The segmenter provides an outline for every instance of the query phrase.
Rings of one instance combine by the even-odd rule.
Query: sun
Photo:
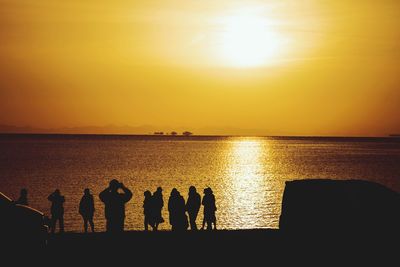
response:
[[[243,68],[250,67],[255,67],[265,65],[269,65],[273,63],[281,53],[286,41],[284,37],[274,30],[267,19],[259,15],[244,12],[235,15],[227,17],[222,20],[223,28],[221,35],[220,55],[221,55],[225,63],[231,66]]]

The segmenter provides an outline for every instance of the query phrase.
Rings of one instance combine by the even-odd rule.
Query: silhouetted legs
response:
[[[96,231],[94,229],[93,214],[92,216],[83,217],[84,223],[84,232],[87,233],[88,231],[88,224],[90,224],[91,230],[92,232]]]
[[[106,225],[106,231],[109,232],[113,233],[122,232],[124,231],[124,219],[126,218],[116,218],[112,219],[108,219]]]
[[[64,223],[63,214],[52,214],[51,223],[51,233],[55,233],[55,231],[57,220],[59,223],[59,232],[62,233],[64,232]]]
[[[197,214],[198,213],[189,213],[190,229],[193,230],[198,230],[196,222]]]
[[[144,219],[144,225],[145,231],[148,231],[148,226],[150,225],[152,227],[153,231],[157,229],[156,228],[155,226],[151,221],[149,217],[150,216],[145,216]]]

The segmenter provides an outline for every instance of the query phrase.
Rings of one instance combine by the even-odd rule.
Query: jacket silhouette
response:
[[[190,226],[191,230],[195,230],[199,229],[197,227],[196,220],[201,204],[201,199],[200,194],[198,194],[195,187],[191,186],[189,189],[189,193],[186,205],[186,211],[188,212],[189,216]]]
[[[64,213],[64,209],[63,205],[65,201],[65,197],[61,195],[59,189],[56,189],[53,193],[48,196],[48,200],[52,203],[51,206],[51,222],[50,229],[52,234],[53,232],[54,234],[57,221],[59,221],[59,232],[64,232],[64,219],[63,217]]]
[[[88,229],[88,223],[90,224],[92,232],[94,232],[94,226],[93,217],[95,210],[94,203],[94,199],[92,194],[90,194],[90,190],[85,188],[84,193],[84,194],[81,199],[79,205],[79,212],[81,215],[84,221],[84,232],[86,233]]]
[[[152,197],[153,199],[154,223],[154,230],[158,230],[158,228],[159,224],[164,222],[164,220],[162,216],[162,209],[164,205],[163,197],[162,192],[162,188],[160,187],[159,186],[155,192],[154,192]]]
[[[173,231],[180,231],[185,230],[188,228],[188,224],[187,217],[185,213],[185,200],[180,194],[178,190],[174,188],[171,192],[171,194],[168,203],[169,218],[171,226]]]
[[[209,230],[213,229],[213,225],[214,225],[214,229],[216,229],[216,217],[215,213],[217,209],[216,206],[215,201],[215,197],[211,188],[207,187],[209,188],[204,189],[204,196],[202,202],[203,207],[204,205],[204,217],[203,222],[202,229],[204,229],[204,225],[207,224],[207,230]]]
[[[155,227],[154,226],[154,201],[153,196],[152,196],[150,191],[146,190],[144,193],[143,209],[144,211],[144,225],[145,231],[148,231],[148,226],[150,225],[153,229],[153,231]]]
[[[28,205],[28,201],[27,194],[28,193],[26,189],[21,189],[19,198],[14,202],[17,204],[24,205]]]
[[[114,179],[110,182],[109,187],[102,191],[99,195],[100,200],[104,203],[105,207],[106,229],[107,232],[121,232],[124,230],[125,210],[125,205],[132,197],[132,192],[121,183]],[[124,193],[119,193],[117,189],[121,189]]]

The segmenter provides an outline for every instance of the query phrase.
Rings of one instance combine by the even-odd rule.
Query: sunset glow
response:
[[[196,134],[239,135],[385,136],[400,133],[399,119],[400,79],[399,73],[400,47],[400,2],[390,1],[296,1],[221,0],[187,1],[174,0],[134,1],[123,0],[113,1],[98,0],[80,1],[27,0],[13,1],[0,0],[0,132],[132,133],[149,134],[155,132],[190,131]]]
[[[276,58],[282,53],[286,40],[276,32],[272,28],[268,23],[268,20],[255,14],[238,12],[240,13],[237,15],[225,18],[223,22],[225,28],[222,34],[221,43],[221,53],[228,64],[237,67],[253,67],[265,65],[271,65]]]

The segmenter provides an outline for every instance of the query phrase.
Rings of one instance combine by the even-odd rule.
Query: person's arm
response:
[[[79,214],[81,214],[82,216],[83,212],[83,200],[85,199],[81,198],[79,205]]]
[[[90,197],[90,207],[93,212],[95,211],[94,200],[94,198],[92,194]]]
[[[185,205],[184,204],[185,210],[185,211],[189,211],[190,207],[189,202],[189,197],[188,199]]]
[[[47,199],[50,201],[53,201],[54,197],[52,192],[48,197]]]
[[[108,193],[110,189],[109,188],[108,186],[106,189],[102,191],[99,195],[99,197],[102,202],[106,202]]]
[[[132,193],[130,190],[121,183],[121,187],[120,187],[123,191],[124,192],[123,196],[123,200],[126,202],[127,202],[131,199],[133,194]]]

